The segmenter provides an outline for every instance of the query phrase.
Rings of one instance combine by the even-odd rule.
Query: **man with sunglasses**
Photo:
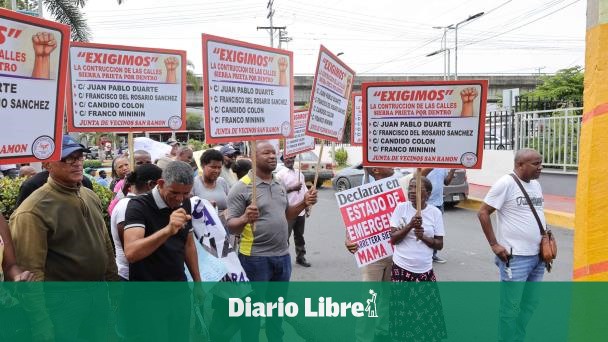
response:
[[[89,151],[69,136],[64,136],[62,149],[61,160],[47,163],[49,175],[48,182],[32,193],[11,216],[11,233],[14,240],[18,263],[33,272],[36,280],[67,281],[96,281],[117,279],[116,269],[111,241],[103,219],[100,199],[92,190],[82,187],[84,153]]]
[[[37,173],[22,183],[19,189],[19,194],[18,194],[15,207],[17,207],[28,197],[36,190],[46,184],[49,177],[48,164],[47,162],[43,162],[43,167],[47,170]],[[89,189],[93,190],[93,185],[91,180],[84,176],[81,182],[83,186]],[[70,136],[66,135],[63,137],[64,145],[71,143],[74,144],[78,144]]]
[[[77,281],[96,282],[112,280],[118,280],[117,270],[111,241],[103,218],[101,201],[92,190],[82,187],[84,154],[88,150],[69,136],[64,136],[62,145],[61,160],[48,163],[49,178],[47,183],[31,194],[10,217],[10,228],[16,254],[17,264],[32,272],[36,281]],[[82,287],[75,286],[46,289],[44,294],[33,290],[23,295],[22,303],[28,312],[37,313],[31,317],[33,340],[45,340],[53,337],[58,341],[76,340],[81,329],[95,336],[104,336],[106,327],[100,323],[106,319],[103,308],[109,308],[107,288],[101,285]],[[96,321],[89,318],[96,317]]]

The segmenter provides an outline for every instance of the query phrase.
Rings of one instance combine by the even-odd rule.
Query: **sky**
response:
[[[344,53],[339,57],[359,74],[444,74],[443,53],[428,58],[426,55],[442,48],[443,30],[432,27],[445,27],[462,21],[479,12],[485,12],[481,17],[462,24],[458,27],[458,74],[512,74],[553,73],[557,70],[577,65],[584,66],[585,40],[586,0],[378,0],[372,1],[350,0],[273,0],[274,26],[285,26],[290,42],[281,44],[283,48],[294,52],[294,68],[296,74],[314,74],[320,43],[336,54]],[[126,0],[120,7],[115,0],[89,0],[84,10],[92,32],[92,42],[101,43],[186,50],[188,58],[195,66],[194,73],[202,73],[202,57],[201,34],[206,33],[267,46],[271,43],[268,30],[257,30],[257,26],[269,26],[267,0],[233,0],[215,1],[193,0]],[[449,29],[446,35],[451,57],[450,70],[454,72],[455,31]],[[275,48],[279,42],[276,33]]]

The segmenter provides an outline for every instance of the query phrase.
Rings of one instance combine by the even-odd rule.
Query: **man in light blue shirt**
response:
[[[433,205],[440,209],[443,214],[444,210],[444,197],[443,195],[444,185],[449,185],[453,178],[455,173],[456,169],[452,169],[448,170],[440,168],[435,168],[431,169],[427,169],[423,170],[422,175],[424,175],[426,170],[429,173],[425,176],[432,182],[432,191],[430,196],[428,200],[427,199],[427,204]],[[433,261],[439,263],[443,263],[447,262],[447,260],[438,256],[437,255],[437,250],[434,250],[433,257]]]

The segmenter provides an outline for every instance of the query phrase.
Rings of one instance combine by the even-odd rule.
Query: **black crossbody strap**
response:
[[[519,187],[524,196],[525,197],[528,204],[531,209],[534,216],[538,224],[541,236],[545,234],[545,230],[543,226],[539,216],[536,210],[533,205],[531,200],[528,194],[521,183],[519,179],[516,175],[512,173],[512,174],[509,175],[514,179],[516,183]]]

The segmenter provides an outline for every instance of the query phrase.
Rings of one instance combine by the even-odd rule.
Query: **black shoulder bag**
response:
[[[539,255],[540,259],[544,261],[547,271],[551,272],[553,260],[556,258],[557,252],[557,245],[553,234],[550,229],[545,229],[536,210],[533,205],[531,200],[528,194],[525,190],[518,177],[514,173],[509,175],[513,178],[523,194],[538,224],[541,236],[540,250]]]

